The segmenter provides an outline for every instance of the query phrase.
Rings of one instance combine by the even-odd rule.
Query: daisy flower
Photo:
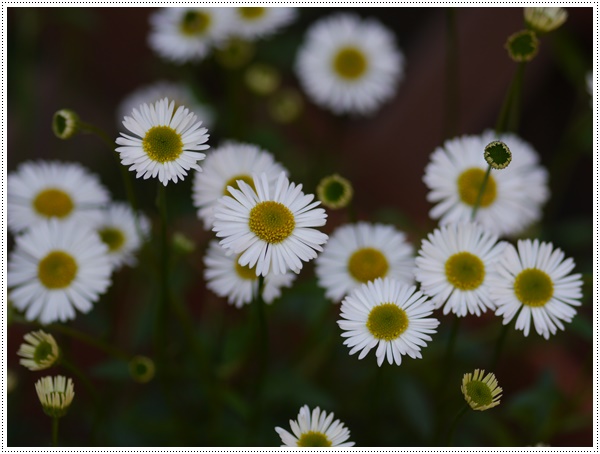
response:
[[[474,220],[491,233],[501,236],[517,234],[541,218],[541,207],[549,196],[547,171],[539,165],[539,156],[529,144],[513,134],[503,134],[498,138],[507,145],[512,153],[512,161],[507,168],[500,170],[492,170]],[[443,146],[436,149],[432,154],[423,179],[430,191],[427,196],[428,201],[435,203],[429,214],[443,225],[450,223],[471,221],[472,211],[488,166],[483,156],[486,145],[498,139],[492,131],[487,131],[478,136],[464,136],[446,141]]]
[[[77,163],[64,163],[56,161],[36,161],[23,163],[13,172],[9,173],[7,183],[7,223],[10,230],[15,234],[49,219],[56,219],[61,221],[74,220],[87,222],[98,218],[100,208],[109,202],[110,198],[109,192],[102,186],[97,176],[91,173]]]
[[[210,229],[214,220],[214,209],[222,196],[229,195],[228,186],[239,189],[237,181],[241,180],[247,183],[254,189],[252,174],[266,173],[269,184],[275,184],[282,171],[287,173],[283,166],[275,161],[271,154],[254,145],[228,142],[210,153],[203,164],[204,172],[200,173],[195,173],[194,178],[192,195],[194,206],[198,208],[198,217],[203,220],[205,229]]]
[[[128,166],[131,171],[136,171],[136,177],[145,179],[158,176],[159,180],[166,186],[170,180],[176,182],[183,179],[189,169],[202,170],[197,161],[203,160],[206,155],[197,151],[209,148],[205,143],[208,139],[207,128],[201,128],[202,122],[198,121],[196,115],[192,113],[185,107],[180,105],[174,113],[174,102],[165,98],[153,104],[142,104],[138,109],[134,109],[131,117],[126,116],[123,121],[123,126],[138,137],[123,133],[115,141],[120,146],[115,149],[120,155],[122,164]]]
[[[526,337],[529,333],[532,319],[536,332],[547,339],[559,329],[564,330],[563,321],[570,322],[577,312],[572,306],[580,306],[582,280],[580,274],[569,274],[575,267],[574,261],[570,258],[565,259],[564,253],[559,249],[554,249],[552,244],[528,239],[518,241],[517,248],[512,245],[507,246],[497,265],[497,276],[490,281],[490,296],[497,306],[496,315],[503,316],[503,324],[507,324],[516,316],[516,329],[523,330]]]
[[[242,180],[238,180],[239,189],[228,187],[231,196],[225,196],[220,199],[214,213],[215,217],[214,227],[217,237],[223,238],[220,242],[221,246],[241,255],[238,262],[241,266],[256,267],[256,275],[283,274],[290,270],[299,273],[303,263],[315,258],[322,249],[321,245],[327,241],[327,235],[313,228],[325,225],[327,216],[324,209],[315,207],[321,202],[312,202],[314,195],[306,195],[301,191],[302,186],[289,182],[284,172],[281,172],[276,183],[272,184],[265,173],[253,177],[254,189]]]
[[[197,62],[205,58],[212,49],[214,44],[224,38],[231,26],[231,15],[230,8],[190,7],[169,7],[159,9],[150,18],[151,31],[148,37],[149,46],[161,57],[177,64],[182,64],[188,62]]]
[[[297,13],[296,8],[288,7],[234,7],[232,13],[231,27],[229,33],[234,36],[249,40],[265,37],[274,33],[296,19]]]
[[[279,427],[275,427],[275,431],[279,434],[283,443],[282,447],[350,447],[354,446],[354,442],[347,442],[351,432],[338,420],[333,421],[334,416],[333,412],[328,414],[317,407],[311,411],[307,405],[304,405],[299,412],[297,421],[289,420],[292,433]]]
[[[315,271],[318,278],[319,285],[326,289],[326,296],[332,300],[338,302],[356,288],[363,284],[378,278],[390,277],[406,284],[412,284],[414,280],[413,273],[414,261],[412,245],[407,242],[405,234],[388,225],[360,222],[339,227],[331,236],[322,253],[317,259]]]
[[[500,399],[502,396],[502,388],[498,386],[497,380],[494,374],[490,372],[484,378],[485,370],[476,369],[473,373],[468,373],[464,374],[461,387],[461,390],[466,401],[473,410],[484,411],[494,407],[500,404]]]
[[[152,104],[164,98],[167,98],[174,101],[175,105],[175,110],[181,106],[187,106],[191,112],[195,114],[205,127],[210,128],[214,120],[214,112],[209,106],[199,103],[189,87],[183,84],[164,81],[160,81],[149,85],[142,86],[127,96],[119,105],[117,120],[120,125],[123,118],[131,114],[133,110],[143,104]]]
[[[53,377],[47,376],[38,380],[35,384],[35,388],[39,399],[42,405],[43,410],[48,416],[56,418],[64,416],[67,412],[74,398],[74,386],[72,380],[62,376],[57,376]]]
[[[26,319],[30,321],[39,320],[43,325],[58,321],[64,322],[75,317],[75,309],[85,313],[91,310],[93,302],[97,301],[100,295],[106,291],[110,284],[111,267],[107,252],[107,248],[90,228],[72,221],[60,223],[54,219],[34,226],[15,240],[16,246],[8,260],[7,284],[14,307],[25,312]]]
[[[413,358],[421,358],[420,348],[426,346],[426,341],[431,341],[429,334],[435,333],[439,322],[436,318],[425,318],[433,313],[434,306],[421,292],[416,291],[416,287],[403,284],[394,279],[386,278],[369,282],[356,289],[341,302],[341,317],[345,320],[338,320],[338,324],[343,331],[342,337],[346,338],[344,344],[351,348],[350,355],[360,351],[359,359],[363,359],[372,348],[376,347],[377,362],[380,367],[386,357],[389,364],[401,365],[402,355],[407,355]]]
[[[119,202],[112,204],[104,210],[102,218],[95,226],[95,229],[108,248],[108,255],[114,270],[119,270],[123,265],[134,266],[137,262],[135,254],[149,233],[150,229],[149,221],[145,216],[138,214],[139,233],[136,224],[135,214],[127,204]]]
[[[393,97],[404,70],[404,57],[395,44],[395,35],[374,19],[361,20],[358,16],[347,14],[338,14],[321,20],[309,28],[305,41],[298,52],[295,67],[302,86],[315,103],[332,111],[337,114],[347,113],[372,114],[383,103]]]
[[[205,268],[204,277],[207,282],[207,287],[220,297],[226,297],[229,304],[232,304],[239,308],[252,302],[258,290],[258,278],[254,269],[247,266],[243,266],[238,263],[239,255],[234,254],[221,247],[217,241],[211,241],[204,259]],[[285,287],[290,288],[297,275],[288,271],[284,274],[267,274],[264,280],[264,286],[262,294],[263,299],[267,304],[281,296],[281,289]]]
[[[421,291],[430,296],[436,309],[443,307],[444,316],[450,312],[462,317],[471,314],[480,315],[488,309],[496,309],[489,296],[490,284],[495,264],[507,243],[497,243],[497,237],[474,223],[459,223],[446,225],[429,234],[427,239],[423,240],[419,255],[416,259],[416,278],[421,284]]]
[[[17,353],[21,357],[20,364],[32,371],[36,371],[49,368],[57,362],[59,358],[59,348],[54,338],[51,334],[46,333],[42,330],[28,333],[23,337],[25,341],[20,347]]]

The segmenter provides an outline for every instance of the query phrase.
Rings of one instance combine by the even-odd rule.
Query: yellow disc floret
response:
[[[351,256],[348,262],[348,270],[353,278],[362,283],[366,283],[375,279],[385,277],[389,268],[388,262],[384,254],[379,250],[372,248],[363,248],[354,252]]]
[[[177,159],[183,151],[183,143],[181,139],[181,135],[174,129],[168,126],[154,126],[148,130],[142,142],[143,149],[147,154],[150,159],[162,163],[173,161]]]
[[[190,36],[201,35],[205,33],[210,26],[211,22],[211,16],[203,11],[189,11],[185,13],[185,14],[180,25],[180,28],[183,34]]]
[[[482,283],[485,277],[485,266],[481,259],[477,256],[468,252],[459,252],[449,257],[445,264],[445,272],[447,280],[455,287],[461,290],[473,290],[479,287]]]
[[[353,80],[360,78],[366,72],[368,63],[365,54],[360,50],[354,47],[346,47],[339,50],[335,56],[333,62],[334,69],[337,74],[344,79]]]
[[[366,325],[371,334],[377,339],[391,341],[398,338],[408,327],[409,321],[405,311],[394,303],[383,303],[370,310]]]
[[[457,182],[460,199],[466,204],[474,207],[475,204],[486,173],[483,169],[477,168],[470,168],[463,172],[458,178]],[[490,174],[484,191],[481,198],[480,205],[482,207],[486,207],[492,204],[496,198],[496,183],[493,177]]]
[[[68,253],[61,251],[52,251],[38,263],[38,278],[45,287],[49,289],[61,289],[69,286],[77,274],[78,267],[74,258]]]
[[[309,432],[302,433],[297,443],[297,447],[331,447],[332,443],[324,433],[313,431],[307,431]]]
[[[109,248],[110,252],[118,251],[122,247],[125,242],[125,237],[122,231],[118,229],[110,227],[107,227],[100,230],[99,233],[101,239]]]
[[[529,268],[520,272],[515,279],[514,290],[516,297],[525,305],[533,307],[542,307],[551,299],[554,293],[554,286],[552,280],[548,274],[536,268]]]
[[[63,218],[69,215],[75,207],[71,197],[62,190],[54,188],[49,188],[39,192],[33,201],[33,205],[36,212],[43,216]]]
[[[281,203],[273,201],[259,202],[250,212],[249,221],[249,229],[262,240],[272,244],[281,243],[291,235],[295,227],[295,221],[293,213],[286,206]]]
[[[225,183],[223,193],[225,195],[231,195],[227,189],[228,185],[232,187],[239,190],[240,189],[237,182],[239,180],[243,181],[251,187],[255,192],[256,190],[253,179],[250,175],[241,174],[235,176],[231,178]]]

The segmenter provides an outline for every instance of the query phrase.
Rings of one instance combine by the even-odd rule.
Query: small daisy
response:
[[[500,399],[502,396],[502,388],[498,386],[497,379],[493,373],[488,373],[484,378],[485,370],[476,369],[473,373],[466,373],[463,377],[461,390],[466,401],[473,410],[484,411],[494,407],[500,404]]]
[[[497,306],[496,315],[503,316],[503,324],[507,324],[517,315],[516,329],[523,330],[526,337],[529,333],[532,319],[536,332],[547,339],[559,329],[564,330],[562,321],[570,322],[577,312],[572,306],[580,306],[582,281],[580,274],[569,274],[575,267],[574,261],[570,258],[565,259],[564,253],[559,249],[554,249],[552,243],[527,240],[518,240],[517,248],[511,245],[507,246],[497,265],[497,275],[490,283],[490,296]]]
[[[288,7],[237,7],[232,9],[233,14],[231,25],[230,34],[244,39],[251,40],[264,37],[272,34],[295,20],[297,13],[296,8]]]
[[[350,447],[354,446],[354,442],[347,442],[351,432],[338,420],[333,421],[334,416],[333,412],[328,414],[317,407],[311,411],[306,404],[300,410],[297,421],[290,420],[291,433],[286,430],[279,427],[275,427],[275,431],[279,434],[283,443],[282,447]]]
[[[220,297],[226,297],[229,304],[233,304],[240,309],[244,304],[250,304],[258,291],[258,278],[254,269],[247,266],[243,266],[238,263],[239,256],[225,250],[215,241],[211,241],[204,260],[205,268],[204,277],[207,282],[207,287]],[[267,274],[264,280],[264,286],[262,295],[264,302],[269,303],[281,296],[282,287],[290,288],[297,275],[288,271],[284,274]]]
[[[75,318],[75,309],[85,313],[91,310],[93,302],[97,301],[100,295],[106,291],[110,284],[111,267],[107,252],[107,248],[90,228],[71,221],[60,223],[54,219],[35,226],[16,238],[16,246],[8,261],[7,286],[10,290],[10,297],[15,307],[24,312],[28,321],[39,320],[43,325],[57,321],[63,322]]]
[[[539,165],[539,156],[530,145],[514,134],[502,134],[500,138],[512,152],[512,161],[507,168],[500,170],[492,170],[474,220],[491,233],[501,236],[517,234],[541,218],[541,207],[549,196],[548,183],[548,171]],[[443,146],[436,149],[432,154],[423,179],[430,191],[427,197],[429,201],[437,204],[430,210],[430,216],[434,219],[439,219],[442,225],[450,223],[471,221],[472,211],[488,166],[484,158],[484,151],[487,145],[497,139],[492,131],[487,131],[478,136],[464,136],[446,141]]]
[[[434,306],[415,286],[409,286],[388,277],[363,284],[341,302],[341,317],[345,320],[339,320],[338,324],[343,331],[342,337],[347,338],[344,342],[350,349],[350,355],[360,351],[359,359],[363,359],[372,348],[376,347],[377,364],[381,366],[386,356],[389,364],[401,365],[402,355],[408,355],[412,358],[421,358],[420,350],[427,345],[425,341],[431,341],[429,334],[435,333],[440,321],[434,318],[424,318],[432,314]]]
[[[370,114],[377,110],[381,104],[393,97],[404,70],[404,57],[396,46],[394,34],[374,19],[363,20],[352,14],[337,14],[337,15],[320,20],[308,30],[305,41],[301,46],[296,59],[296,70],[302,86],[314,102],[338,114],[347,113]]]
[[[64,163],[56,161],[36,161],[22,163],[16,170],[8,175],[7,186],[7,221],[9,229],[15,234],[49,219],[66,220],[90,221],[98,218],[100,209],[109,202],[110,197],[109,193],[101,184],[96,175],[92,174],[77,163]]]
[[[164,81],[159,81],[139,88],[127,96],[119,105],[117,119],[120,126],[124,117],[130,115],[134,108],[138,108],[141,104],[152,104],[166,97],[175,102],[175,110],[181,106],[185,106],[189,108],[190,112],[195,114],[205,127],[210,128],[214,120],[214,112],[210,107],[205,104],[200,104],[188,86],[183,84]]]
[[[25,341],[20,347],[17,353],[21,357],[20,364],[32,371],[36,371],[49,368],[57,362],[59,358],[59,349],[54,337],[50,334],[46,333],[42,330],[28,333],[23,337]]]
[[[176,182],[183,179],[189,169],[202,170],[197,161],[203,160],[206,155],[197,151],[209,148],[205,143],[208,139],[207,129],[201,127],[202,122],[197,121],[196,115],[192,113],[185,107],[181,105],[174,113],[174,102],[165,98],[153,104],[142,104],[139,109],[134,109],[131,117],[126,116],[123,121],[124,127],[139,137],[130,136],[124,133],[116,139],[116,143],[123,146],[115,148],[121,157],[121,164],[129,166],[131,171],[136,171],[136,178],[144,178],[157,177],[166,186],[170,180]]]
[[[56,418],[64,416],[67,412],[74,398],[74,386],[72,380],[62,376],[57,376],[53,377],[47,376],[38,380],[35,384],[35,388],[39,399],[42,405],[43,410],[48,416]]]
[[[490,280],[493,275],[494,266],[507,243],[497,243],[497,237],[474,223],[448,224],[429,234],[427,239],[423,240],[416,262],[416,278],[421,284],[421,290],[427,295],[431,297],[436,309],[443,307],[444,316],[450,312],[462,317],[472,313],[479,316],[489,308],[493,310],[495,306],[489,296]]]
[[[526,7],[524,10],[524,18],[527,25],[529,27],[535,31],[541,33],[546,33],[556,29],[562,25],[566,21],[568,14],[564,8],[558,7]]]
[[[239,189],[237,181],[241,180],[247,183],[254,189],[252,175],[266,173],[269,184],[275,184],[281,172],[287,172],[282,165],[276,162],[271,154],[254,145],[229,142],[211,152],[203,164],[204,172],[194,174],[193,191],[192,195],[194,206],[198,208],[198,217],[203,220],[205,229],[210,229],[214,220],[214,209],[222,196],[229,195],[228,186]]]
[[[361,285],[379,278],[390,277],[406,284],[411,284],[415,281],[413,276],[414,262],[414,251],[412,245],[407,242],[405,234],[388,225],[360,222],[339,227],[331,236],[321,255],[317,258],[315,270],[320,286],[326,289],[326,296],[335,302],[339,302],[342,298]]]
[[[239,189],[228,187],[231,196],[225,196],[220,199],[214,213],[215,217],[214,228],[217,236],[222,238],[220,245],[241,255],[238,262],[241,266],[256,267],[256,275],[284,274],[289,270],[299,273],[303,263],[315,258],[322,249],[321,245],[327,241],[328,236],[312,227],[324,226],[327,216],[323,208],[315,208],[320,202],[312,202],[314,195],[306,195],[301,191],[302,186],[289,182],[284,172],[281,172],[276,184],[270,184],[267,175],[263,173],[253,179],[255,190],[242,180],[238,181]]]
[[[124,203],[117,202],[112,204],[104,210],[102,219],[94,227],[102,240],[108,248],[108,256],[115,270],[120,269],[123,265],[134,266],[137,262],[135,254],[150,231],[150,227],[148,219],[144,216],[140,214],[138,216],[139,232],[137,227],[134,213],[128,205]]]
[[[148,39],[149,46],[161,57],[177,64],[182,64],[188,62],[197,62],[205,58],[210,52],[215,44],[224,38],[231,25],[232,14],[229,8],[194,7],[190,8],[167,7],[169,8],[161,8],[150,17],[151,30]]]

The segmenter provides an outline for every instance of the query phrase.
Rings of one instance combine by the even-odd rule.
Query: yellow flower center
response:
[[[186,35],[190,36],[201,35],[205,33],[210,26],[212,19],[210,15],[202,11],[189,11],[185,13],[185,14],[180,25],[181,32]]]
[[[473,290],[479,287],[482,283],[485,277],[485,265],[479,257],[468,252],[460,252],[449,257],[445,264],[445,272],[447,280],[455,287],[461,290]]]
[[[223,193],[225,195],[231,195],[227,189],[228,185],[232,187],[239,190],[240,189],[237,182],[239,180],[241,180],[248,184],[255,192],[256,190],[254,183],[253,178],[244,174],[240,174],[242,175],[237,175],[231,178],[225,183]]]
[[[238,256],[235,263],[235,270],[238,276],[242,279],[247,280],[251,280],[253,281],[257,279],[256,273],[254,268],[252,268],[247,265],[243,266],[239,264],[239,257],[241,256]]]
[[[43,259],[38,263],[38,278],[45,287],[49,289],[61,289],[69,286],[77,274],[78,267],[74,258],[65,252],[61,251],[52,251]]]
[[[525,305],[533,307],[540,307],[545,305],[552,297],[554,293],[554,286],[552,280],[548,274],[538,269],[533,268],[529,268],[520,272],[515,279],[514,288],[515,296]]]
[[[148,130],[142,142],[143,149],[147,154],[150,159],[162,163],[173,161],[179,157],[183,150],[183,143],[181,139],[181,135],[173,128],[166,126],[154,126]]]
[[[485,171],[479,168],[470,168],[463,172],[458,178],[457,183],[459,196],[464,203],[469,205],[474,206],[485,176]],[[486,207],[492,204],[496,198],[496,182],[490,174],[484,191],[481,198],[480,205],[482,207]]]
[[[363,248],[354,252],[351,256],[348,263],[348,270],[352,277],[358,281],[364,283],[386,276],[389,266],[388,262],[384,254],[378,250],[373,248]]]
[[[238,10],[242,18],[248,20],[255,20],[263,17],[266,11],[264,7],[239,7]]]
[[[493,400],[492,391],[488,385],[480,381],[471,381],[466,384],[466,393],[471,399],[475,405],[477,407],[490,405]]]
[[[282,242],[291,235],[295,227],[295,220],[292,212],[286,206],[281,203],[273,201],[259,202],[250,212],[249,221],[249,227],[251,231],[264,241],[268,243],[275,244]]]
[[[121,230],[112,227],[108,227],[100,230],[99,233],[101,239],[109,248],[110,252],[118,251],[122,247],[125,242],[125,236]]]
[[[409,322],[406,312],[395,304],[391,303],[383,303],[373,308],[370,311],[366,325],[371,334],[377,339],[388,341],[396,339],[408,328]]]
[[[74,207],[74,203],[69,195],[60,189],[50,188],[42,191],[37,195],[33,202],[34,209],[42,216],[63,218],[70,214]]]
[[[368,63],[366,57],[362,51],[354,47],[345,47],[338,51],[333,60],[333,66],[336,73],[341,77],[348,80],[354,80],[360,78],[366,72]]]
[[[324,433],[313,431],[307,431],[309,432],[302,433],[297,443],[297,447],[331,447],[332,443]]]

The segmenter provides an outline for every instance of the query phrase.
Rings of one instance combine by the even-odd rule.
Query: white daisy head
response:
[[[435,203],[429,214],[434,219],[439,219],[440,224],[471,221],[472,212],[488,166],[484,158],[484,150],[487,145],[498,139],[506,144],[512,153],[512,161],[507,168],[500,170],[492,170],[474,220],[491,233],[501,236],[517,234],[541,218],[541,207],[549,196],[548,183],[548,171],[539,165],[539,156],[529,144],[513,134],[503,134],[497,139],[493,131],[486,131],[480,136],[464,136],[446,141],[443,146],[436,149],[432,154],[423,179],[430,191],[427,196],[428,201]]]
[[[15,239],[16,245],[8,260],[7,284],[14,307],[24,312],[28,321],[38,320],[42,325],[58,321],[64,322],[75,317],[75,309],[85,313],[91,310],[92,305],[109,286],[112,269],[106,246],[91,228],[72,221],[60,223],[54,219],[35,226]]]
[[[275,161],[273,155],[261,149],[256,145],[228,142],[211,152],[203,163],[203,173],[195,173],[194,177],[192,198],[195,207],[199,208],[198,215],[204,222],[204,228],[210,229],[214,220],[214,209],[219,199],[225,195],[229,195],[228,186],[239,189],[237,181],[241,180],[247,183],[254,189],[253,179],[252,175],[266,173],[269,184],[275,184],[281,172],[288,172],[283,166]]]
[[[232,16],[230,34],[248,40],[252,40],[268,36],[276,32],[296,19],[297,15],[297,8],[287,7],[238,7],[232,8]]]
[[[473,373],[468,373],[464,374],[461,387],[461,390],[466,401],[473,410],[480,411],[484,411],[494,407],[500,404],[500,399],[502,396],[502,388],[498,386],[498,382],[494,374],[491,372],[484,376],[485,370],[476,369]]]
[[[226,250],[215,241],[211,241],[204,259],[205,268],[204,277],[207,282],[207,287],[220,297],[226,297],[229,304],[233,304],[238,308],[253,301],[258,290],[258,278],[254,269],[239,264],[239,255]],[[262,296],[265,302],[269,303],[281,296],[282,288],[291,286],[297,275],[289,271],[283,274],[267,274],[264,280]]]
[[[150,225],[148,220],[143,214],[138,214],[137,225],[135,215],[129,205],[121,202],[116,202],[107,207],[103,212],[102,218],[94,227],[103,242],[108,248],[108,255],[115,270],[119,270],[123,265],[134,266],[137,262],[135,254],[142,244],[144,240],[148,235],[150,230]]]
[[[350,348],[350,355],[360,351],[359,359],[364,358],[371,349],[376,347],[377,362],[380,367],[386,358],[389,364],[401,365],[402,355],[407,355],[413,358],[421,358],[420,347],[425,347],[427,341],[431,341],[429,334],[435,333],[440,321],[434,318],[426,318],[433,313],[433,304],[414,286],[409,286],[391,278],[384,278],[369,282],[356,289],[341,302],[341,319],[337,323],[343,331],[342,336],[347,339],[343,343]]]
[[[414,251],[412,245],[408,242],[404,233],[389,225],[360,222],[342,226],[334,231],[316,262],[315,272],[320,286],[326,289],[326,296],[335,302],[340,302],[342,298],[361,285],[379,278],[390,277],[406,284],[412,284],[414,280],[413,272],[414,266]]]
[[[151,177],[157,177],[166,186],[171,179],[175,183],[185,177],[189,169],[202,170],[197,162],[204,159],[206,155],[198,151],[210,148],[205,143],[208,139],[207,129],[202,127],[195,114],[191,113],[186,107],[180,105],[174,113],[174,102],[165,98],[153,104],[142,104],[138,109],[134,109],[131,117],[126,116],[123,121],[123,126],[136,136],[123,133],[115,141],[120,146],[115,149],[120,155],[122,164],[128,166],[131,171],[136,171],[136,177],[147,179]]]
[[[64,416],[67,412],[74,398],[74,386],[72,380],[60,375],[55,377],[47,376],[39,379],[35,384],[35,388],[39,399],[42,405],[43,410],[48,416],[57,418]]]
[[[328,414],[317,407],[311,411],[306,404],[300,410],[297,421],[289,420],[292,433],[279,427],[275,427],[275,431],[279,434],[283,443],[282,447],[350,447],[354,446],[354,442],[347,441],[350,435],[350,431],[338,420],[333,421],[334,416],[333,412]]]
[[[460,317],[470,314],[480,315],[488,309],[496,309],[489,295],[490,287],[490,280],[493,276],[496,262],[506,246],[504,242],[498,243],[496,236],[488,232],[475,223],[457,223],[440,227],[423,240],[416,262],[416,279],[420,282],[422,292],[431,297],[436,309],[442,307],[444,315],[451,312]]]
[[[175,106],[175,110],[181,106],[187,106],[191,112],[195,114],[205,127],[210,128],[214,121],[214,110],[205,104],[200,104],[188,86],[184,84],[164,81],[160,81],[155,83],[141,87],[136,90],[123,99],[117,110],[117,120],[120,127],[124,117],[130,115],[133,110],[144,104],[153,104],[162,99],[167,98],[174,101]]]
[[[298,273],[305,262],[315,258],[322,249],[321,245],[327,241],[327,235],[314,228],[325,225],[327,216],[324,209],[315,207],[321,202],[312,202],[314,195],[305,195],[302,191],[302,186],[289,182],[284,172],[281,172],[275,184],[270,183],[267,175],[263,173],[253,178],[255,190],[242,180],[238,180],[239,189],[228,187],[231,196],[225,196],[220,199],[214,212],[215,220],[213,229],[218,237],[222,238],[220,245],[241,255],[238,261],[240,265],[255,268],[256,275],[283,274],[290,270]]]
[[[177,64],[200,61],[208,55],[215,43],[223,39],[230,27],[232,15],[229,8],[191,7],[167,7],[158,9],[150,18],[151,29],[148,39],[149,46],[161,57]]]
[[[394,34],[374,19],[363,20],[354,15],[342,13],[320,20],[308,30],[305,41],[299,50],[296,61],[296,72],[304,89],[314,102],[338,114],[346,113],[371,114],[383,103],[393,97],[404,70],[404,57],[396,46]]]
[[[25,342],[22,343],[17,353],[21,357],[20,364],[32,371],[36,371],[49,368],[57,362],[59,358],[59,348],[53,336],[41,330],[27,333],[24,337]]]
[[[10,230],[15,234],[49,219],[54,219],[62,221],[73,220],[88,222],[98,218],[100,209],[109,202],[110,197],[109,193],[101,184],[97,176],[91,173],[77,163],[64,163],[56,161],[31,161],[20,164],[16,170],[8,175],[7,186],[7,223]]]
[[[524,10],[524,18],[528,27],[539,33],[546,33],[556,29],[562,25],[566,20],[568,16],[566,9],[559,7],[526,7]]]
[[[580,306],[582,280],[580,274],[570,274],[576,265],[571,258],[566,258],[562,250],[553,248],[553,244],[528,239],[518,241],[517,248],[509,244],[497,262],[497,274],[490,282],[490,295],[498,308],[495,314],[503,317],[503,323],[507,324],[517,315],[516,329],[523,330],[526,337],[529,333],[532,319],[536,332],[547,339],[559,329],[564,330],[563,322],[570,322],[576,313],[574,306]]]

